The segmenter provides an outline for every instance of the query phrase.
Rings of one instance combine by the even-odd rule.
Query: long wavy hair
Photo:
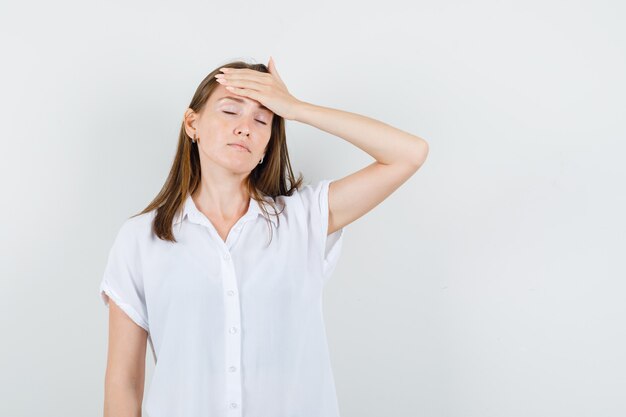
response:
[[[152,225],[152,231],[160,239],[176,242],[172,229],[174,218],[182,208],[189,193],[193,194],[201,183],[201,169],[198,145],[191,142],[191,138],[186,133],[183,120],[180,130],[177,149],[171,169],[163,187],[158,194],[143,211],[132,216],[131,218],[157,209]],[[269,204],[272,208],[279,224],[280,218],[275,205],[275,197],[281,195],[289,196],[302,185],[302,173],[296,180],[292,170],[287,148],[284,118],[274,113],[272,124],[271,134],[262,164],[257,164],[247,177],[246,185],[251,197],[261,205],[263,211],[269,217],[264,196],[271,197]],[[252,64],[237,60],[220,66],[209,73],[198,86],[189,106],[194,112],[200,112],[219,83],[215,80],[215,74],[219,73],[219,69],[224,67],[235,68],[246,68],[262,72],[270,73],[265,64]],[[271,233],[271,223],[267,221]]]

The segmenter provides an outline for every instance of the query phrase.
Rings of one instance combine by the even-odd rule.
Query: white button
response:
[[[230,290],[226,293],[230,296],[233,296],[234,295],[234,291],[232,290]]]
[[[236,404],[238,403],[234,403],[234,402],[230,404],[230,407],[233,408],[237,408],[238,405]]]
[[[237,327],[231,327],[229,331],[231,332],[229,333],[236,333],[237,331]]]
[[[230,259],[230,255],[229,254],[225,254],[224,257],[224,259],[229,260]]]
[[[235,366],[231,366],[230,368],[229,366],[229,370],[230,372],[234,372],[236,371],[236,367]]]

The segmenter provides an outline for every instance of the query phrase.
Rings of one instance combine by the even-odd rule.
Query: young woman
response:
[[[105,417],[141,415],[144,386],[146,346],[149,341],[156,365],[144,409],[150,417],[339,417],[339,412],[322,315],[322,291],[338,260],[345,227],[378,205],[418,170],[429,152],[425,140],[365,116],[302,102],[289,93],[271,58],[268,66],[235,61],[211,72],[198,87],[183,118],[175,160],[161,193],[142,212],[126,220],[117,233],[99,289],[105,305],[109,306],[109,338],[104,410]],[[345,177],[302,186],[302,177],[294,179],[286,144],[285,119],[305,123],[344,139],[371,155],[377,161]]]

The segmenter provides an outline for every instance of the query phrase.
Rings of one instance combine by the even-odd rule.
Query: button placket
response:
[[[224,277],[223,283],[226,296],[224,301],[225,315],[225,320],[224,325],[226,330],[225,339],[225,353],[226,365],[225,367],[226,393],[230,411],[229,415],[241,417],[242,391],[242,385],[241,372],[236,372],[240,365],[241,359],[241,337],[240,306],[237,288],[237,283],[234,266],[231,254],[228,252],[228,248],[224,245],[223,265]]]

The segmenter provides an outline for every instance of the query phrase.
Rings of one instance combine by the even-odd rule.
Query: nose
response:
[[[237,124],[236,129],[236,135],[239,136],[243,134],[247,136],[251,135],[250,134],[250,127],[249,123],[253,123],[253,121],[249,121],[247,117],[243,117]]]

